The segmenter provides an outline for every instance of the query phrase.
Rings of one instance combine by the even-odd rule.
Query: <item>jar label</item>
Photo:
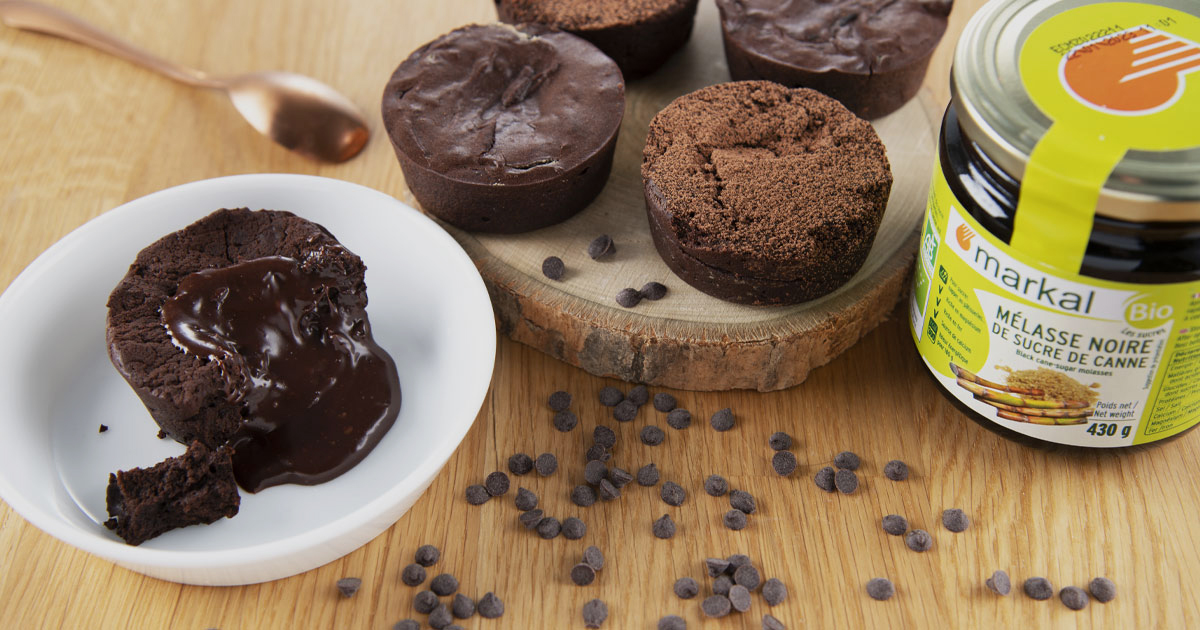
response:
[[[995,238],[969,215],[950,189],[940,165],[934,169],[910,304],[910,327],[923,360],[945,389],[978,414],[1014,431],[1049,442],[1090,447],[1118,447],[1150,442],[1174,435],[1200,422],[1200,282],[1149,285],[1114,282],[1048,269],[1037,260]]]

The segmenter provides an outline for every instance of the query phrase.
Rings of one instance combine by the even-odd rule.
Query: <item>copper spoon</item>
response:
[[[328,86],[306,76],[282,72],[262,72],[223,77],[213,77],[204,72],[171,62],[118,39],[59,9],[28,1],[0,0],[0,21],[11,27],[52,35],[87,45],[137,64],[188,85],[224,91],[244,118],[259,132],[286,148],[313,159],[331,162],[342,162],[356,156],[368,141],[369,133],[362,115],[352,102]]]

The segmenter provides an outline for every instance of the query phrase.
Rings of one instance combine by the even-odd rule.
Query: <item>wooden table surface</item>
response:
[[[0,626],[7,628],[387,628],[412,613],[413,590],[398,580],[418,544],[432,543],[444,551],[436,570],[452,572],[471,596],[494,590],[508,605],[501,620],[469,619],[467,628],[582,628],[581,604],[596,597],[609,603],[608,628],[652,629],[661,615],[680,614],[695,628],[757,628],[767,610],[792,628],[1068,627],[1181,628],[1200,626],[1200,604],[1189,586],[1200,577],[1200,436],[1190,435],[1163,445],[1122,453],[1072,454],[1034,450],[1009,442],[968,420],[940,395],[919,363],[900,310],[883,325],[798,387],[770,394],[673,392],[697,421],[656,448],[639,444],[636,432],[647,422],[665,426],[662,415],[646,406],[634,423],[616,424],[594,398],[601,386],[624,384],[594,377],[509,340],[501,340],[491,391],[467,439],[416,506],[385,533],[343,559],[292,578],[246,587],[188,587],[144,577],[69,547],[28,524],[5,505],[0,507]],[[342,166],[316,166],[273,146],[251,132],[219,94],[187,89],[108,57],[55,39],[0,28],[0,287],[70,229],[112,207],[155,190],[203,178],[250,172],[313,173],[358,182],[407,199],[407,193],[377,113],[381,89],[395,64],[423,42],[464,23],[494,19],[487,0],[233,1],[59,0],[58,4],[169,57],[218,72],[286,68],[335,84],[370,114],[373,139],[362,156]],[[473,508],[462,493],[517,452],[557,454],[563,466],[553,477],[525,476],[514,481],[537,492],[550,515],[583,517],[589,528],[585,540],[542,540],[518,525],[510,496]],[[698,600],[680,601],[670,591],[676,577],[704,579],[703,558],[748,553],[766,577],[780,577],[791,591],[785,603],[770,609],[756,594],[751,612],[704,620]],[[651,461],[689,493],[682,507],[667,507],[654,489],[629,486],[621,500],[578,509],[568,501],[593,427],[602,422],[618,429],[615,463],[631,470]],[[1074,613],[1058,602],[993,596],[982,583],[995,569],[1005,569],[1015,581],[1045,575],[1058,588],[1106,575],[1118,584],[1118,599]],[[716,472],[757,496],[759,508],[744,531],[732,532],[719,524],[728,504],[702,493],[702,479]],[[850,496],[822,493],[810,481],[814,472],[846,448],[863,456],[860,491]],[[926,83],[944,103],[950,54],[958,32],[980,0],[960,0]],[[880,531],[878,520],[895,512],[934,534],[933,550],[919,555]],[[801,468],[788,480],[772,473],[767,437],[779,429],[795,435]],[[552,430],[545,397],[557,388],[574,392],[581,426],[566,435]],[[589,543],[604,549],[609,563],[594,584],[572,585],[567,572]],[[970,530],[954,535],[941,528],[939,514],[950,507],[962,507],[973,520]],[[863,584],[877,575],[893,579],[898,595],[885,603],[868,599]],[[723,406],[735,410],[739,426],[727,433],[714,433],[705,420]],[[680,528],[671,541],[653,538],[650,522],[669,512]],[[884,462],[905,459],[914,473],[898,484],[881,476]],[[333,584],[345,575],[363,578],[363,589],[352,599],[341,598]]]

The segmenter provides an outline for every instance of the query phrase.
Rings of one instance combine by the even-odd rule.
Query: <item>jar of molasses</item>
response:
[[[1126,447],[1172,437],[1200,423],[1200,21],[1195,0],[1104,2],[1084,0],[992,0],[970,20],[957,46],[951,76],[952,100],[945,115],[924,222],[910,306],[911,332],[924,362],[943,390],[983,424],[1025,441],[1097,448]]]

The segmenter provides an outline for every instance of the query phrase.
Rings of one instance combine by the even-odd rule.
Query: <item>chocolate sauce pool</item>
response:
[[[356,465],[381,439],[398,415],[401,396],[395,365],[389,355],[373,341],[365,309],[337,304],[334,278],[318,273],[303,273],[294,258],[264,257],[226,267],[191,273],[180,282],[177,293],[163,304],[162,316],[173,341],[190,353],[220,362],[230,395],[241,400],[245,420],[228,444],[234,448],[233,467],[238,484],[250,492],[285,483],[312,485],[333,479]]]

